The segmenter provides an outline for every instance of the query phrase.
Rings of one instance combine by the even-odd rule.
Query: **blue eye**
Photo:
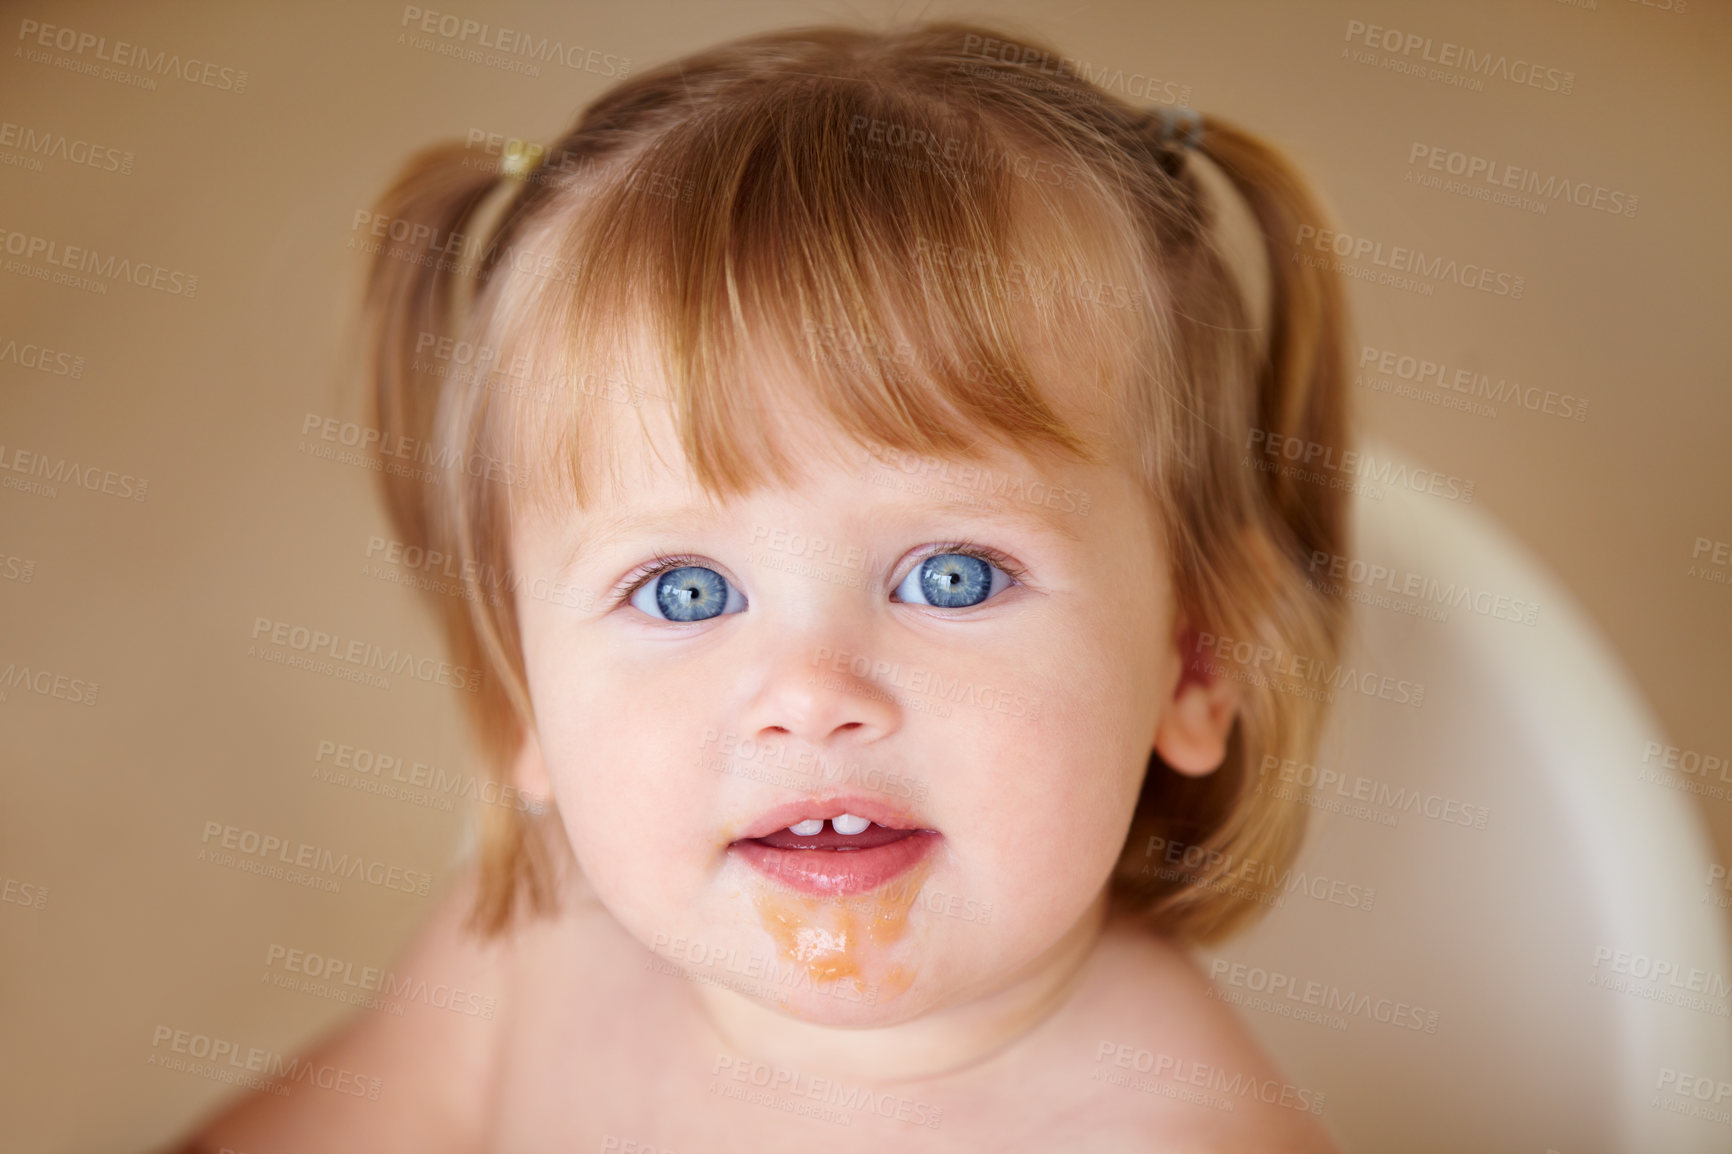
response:
[[[967,608],[980,604],[1000,592],[1011,583],[1011,578],[1003,569],[981,557],[963,553],[938,553],[922,559],[895,590],[896,597],[904,602],[943,608]]]
[[[664,570],[648,579],[630,595],[630,604],[651,616],[678,623],[701,622],[726,613],[737,612],[745,607],[744,597],[713,569],[695,565],[683,565]]]

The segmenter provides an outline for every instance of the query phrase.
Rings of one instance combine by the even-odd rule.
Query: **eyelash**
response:
[[[702,565],[704,559],[688,554],[665,555],[658,552],[648,561],[637,567],[620,580],[607,595],[610,605],[616,607],[629,601],[644,584],[664,572],[689,565]],[[997,549],[964,540],[941,542],[917,558],[916,565],[933,556],[953,554],[970,556],[1001,568],[1014,582],[1022,583],[1027,572],[1015,561]]]

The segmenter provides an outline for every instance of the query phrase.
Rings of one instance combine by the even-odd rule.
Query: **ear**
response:
[[[1182,669],[1171,701],[1166,704],[1156,730],[1153,747],[1164,763],[1175,771],[1191,776],[1202,776],[1217,770],[1225,759],[1227,742],[1241,702],[1240,685],[1229,677],[1216,675],[1197,641],[1198,632],[1188,627],[1181,629],[1178,650]]]
[[[551,779],[546,767],[533,724],[524,726],[522,740],[513,765],[513,780],[519,792],[545,805],[550,802],[552,792]]]

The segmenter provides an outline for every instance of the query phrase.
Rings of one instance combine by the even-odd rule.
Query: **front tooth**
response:
[[[855,835],[864,831],[871,823],[868,819],[845,813],[832,819],[832,825],[837,833],[845,835]]]
[[[824,819],[806,819],[787,827],[795,834],[801,836],[813,836],[823,831]]]

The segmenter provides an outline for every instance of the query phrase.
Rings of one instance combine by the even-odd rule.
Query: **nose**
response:
[[[803,644],[792,640],[775,646],[773,656],[767,655],[762,681],[746,704],[741,729],[756,739],[794,738],[821,750],[868,746],[896,731],[904,713],[887,682],[897,666],[890,662],[820,644]]]

